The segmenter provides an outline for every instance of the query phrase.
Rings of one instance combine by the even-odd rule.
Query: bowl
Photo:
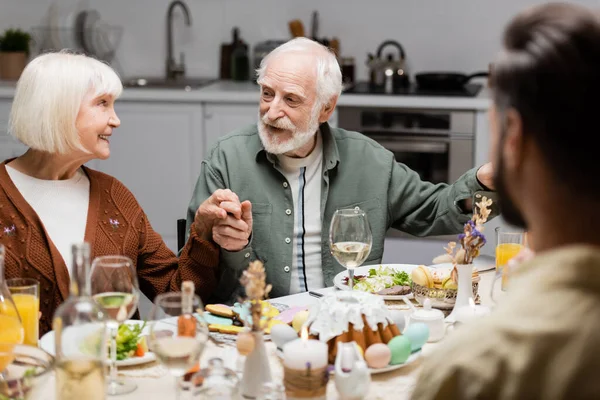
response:
[[[431,288],[419,285],[413,282],[412,282],[411,286],[414,297],[420,305],[424,304],[425,299],[429,298],[431,301],[431,307],[439,309],[453,309],[457,296],[458,290],[454,289]],[[472,287],[474,298],[476,303],[480,302],[478,291],[479,280],[477,280],[472,282]]]
[[[11,357],[12,361],[8,365],[5,370],[0,372],[0,398],[16,399],[21,400],[33,400],[43,398],[42,392],[44,388],[44,384],[50,375],[55,363],[54,357],[45,351],[37,347],[22,345],[15,345],[10,356],[0,350],[0,357]]]

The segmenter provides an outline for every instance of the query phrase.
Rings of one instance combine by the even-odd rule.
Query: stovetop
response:
[[[415,84],[411,84],[408,88],[396,88],[393,93],[385,93],[383,86],[378,86],[372,85],[368,82],[358,82],[358,83],[344,91],[344,93],[353,94],[363,94],[367,95],[371,94],[376,95],[387,95],[391,96],[400,95],[425,96],[475,97],[480,91],[483,85],[479,84],[467,84],[460,90],[425,90],[418,88]]]

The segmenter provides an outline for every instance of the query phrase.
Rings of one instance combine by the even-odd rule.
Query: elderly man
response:
[[[491,316],[461,328],[426,359],[413,399],[597,399],[600,395],[600,334],[600,209],[600,185],[596,179],[600,172],[596,146],[591,145],[597,138],[597,94],[600,90],[600,18],[597,13],[576,5],[547,4],[526,10],[511,21],[504,34],[504,48],[494,66],[494,106],[492,110],[492,149],[496,164],[496,184],[504,217],[511,223],[528,229],[536,256],[511,273],[509,295]]]
[[[188,226],[202,228],[202,218],[195,218],[199,205],[213,193],[222,198],[221,219],[212,230],[212,238],[221,248],[220,281],[213,301],[230,302],[236,298],[239,276],[250,260],[257,258],[264,261],[274,297],[320,288],[332,284],[333,277],[343,269],[332,257],[328,248],[329,225],[335,209],[359,207],[367,213],[372,228],[373,244],[367,263],[379,263],[382,257],[385,234],[389,227],[393,227],[417,236],[457,233],[470,216],[470,201],[474,192],[493,185],[490,164],[468,172],[453,185],[435,184],[420,181],[418,174],[395,161],[393,154],[361,134],[330,127],[327,122],[333,112],[342,88],[341,72],[335,56],[323,46],[304,37],[290,41],[271,52],[262,62],[258,71],[258,82],[261,89],[258,124],[236,131],[220,140],[203,163],[201,173],[188,209]]]

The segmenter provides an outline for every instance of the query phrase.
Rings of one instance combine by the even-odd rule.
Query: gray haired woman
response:
[[[110,155],[110,139],[121,123],[113,106],[123,90],[120,79],[111,67],[95,59],[79,54],[60,52],[41,55],[29,63],[17,84],[9,122],[10,133],[29,148],[23,155],[0,163],[0,243],[6,247],[5,278],[25,277],[39,279],[41,292],[40,308],[42,315],[40,322],[40,335],[50,330],[52,317],[57,306],[67,297],[71,272],[71,244],[84,241],[91,243],[93,257],[118,254],[128,256],[135,264],[141,290],[151,299],[161,292],[179,290],[182,280],[193,280],[199,295],[206,301],[215,286],[219,252],[215,245],[193,230],[179,260],[153,229],[147,217],[132,193],[117,179],[83,165],[93,159],[106,160]]]

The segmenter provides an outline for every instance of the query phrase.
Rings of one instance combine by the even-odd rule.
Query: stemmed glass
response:
[[[170,372],[175,377],[176,391],[176,399],[180,399],[181,391],[180,380],[190,368],[197,364],[209,339],[208,326],[201,315],[197,317],[193,314],[193,310],[203,310],[202,302],[197,295],[179,292],[161,294],[156,297],[151,314],[152,323],[150,329],[150,347],[159,360]]]
[[[133,382],[117,378],[116,359],[116,339],[119,325],[132,317],[137,307],[139,290],[137,276],[133,263],[127,256],[99,256],[93,261],[89,281],[91,295],[94,300],[106,313],[108,318],[107,325],[110,332],[110,370],[107,388],[107,395],[117,395],[129,393],[137,389],[137,385]]]
[[[340,209],[335,212],[330,224],[329,237],[330,251],[334,258],[343,266],[348,269],[348,284],[351,290],[353,289],[354,269],[362,265],[369,255],[371,250],[372,242],[372,234],[366,213],[358,207],[350,209]]]

